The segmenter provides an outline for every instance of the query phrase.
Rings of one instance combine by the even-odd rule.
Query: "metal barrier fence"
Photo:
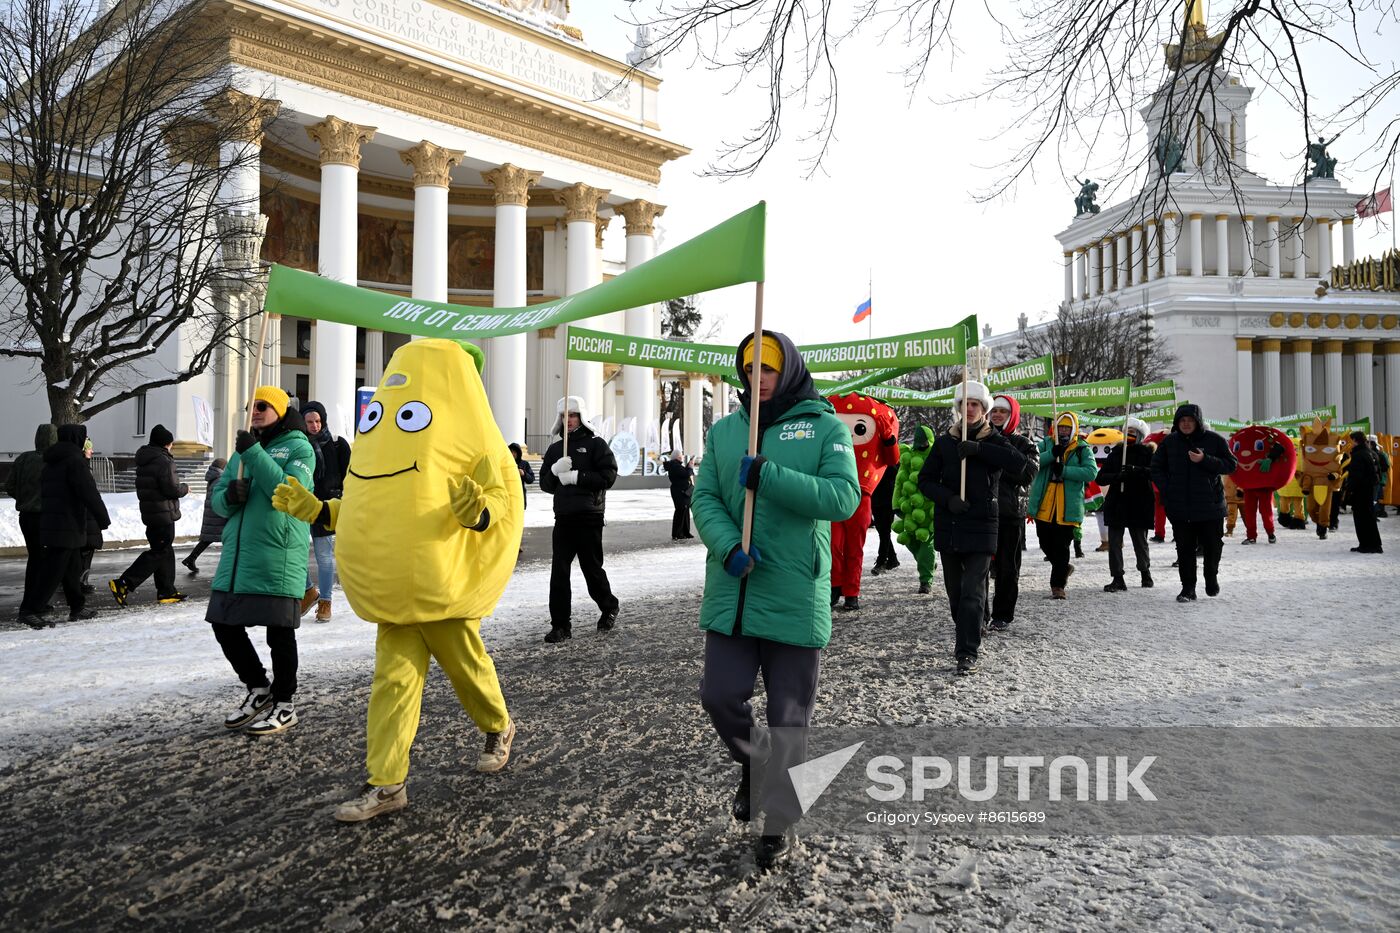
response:
[[[115,472],[113,462],[108,458],[94,455],[90,461],[91,471],[99,491],[103,493],[116,493]]]

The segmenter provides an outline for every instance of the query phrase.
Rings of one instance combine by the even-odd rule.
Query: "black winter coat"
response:
[[[1352,505],[1374,505],[1374,491],[1379,475],[1375,455],[1369,448],[1358,446],[1351,453],[1348,479],[1351,497],[1349,501]]]
[[[308,436],[316,455],[317,462],[313,472],[313,490],[318,499],[325,501],[339,498],[343,495],[344,483],[351,456],[351,448],[344,438],[332,436],[328,430],[323,429],[317,436]],[[312,537],[327,537],[333,535],[332,531],[317,523],[311,523]]]
[[[892,522],[894,517],[893,496],[898,470],[897,465],[891,465],[886,468],[884,475],[871,496],[871,503],[872,517],[879,523],[887,524]]]
[[[936,437],[919,475],[918,489],[934,502],[934,544],[937,551],[996,554],[1000,510],[998,496],[1002,471],[1009,470],[1018,472],[1024,469],[1024,458],[999,431],[991,428],[983,437],[969,436],[980,441],[979,453],[967,459],[966,497],[967,511],[956,516],[947,504],[959,494],[961,482],[960,434],[945,432]]]
[[[200,537],[201,542],[210,544],[219,543],[222,538],[222,532],[227,520],[213,508],[213,491],[225,468],[212,462],[206,471],[205,478],[207,490],[203,507]]]
[[[515,461],[522,486],[522,503],[528,502],[528,490],[536,481],[536,476],[529,462],[521,458],[517,457]]]
[[[1234,472],[1238,465],[1225,439],[1218,434],[1199,428],[1191,434],[1186,436],[1175,429],[1163,439],[1152,459],[1151,477],[1161,494],[1163,505],[1169,520],[1190,522],[1224,518],[1227,513],[1222,476]],[[1191,449],[1200,449],[1205,455],[1201,463],[1193,463],[1187,455]]]
[[[148,527],[160,527],[173,525],[181,518],[179,499],[188,494],[188,486],[180,481],[172,454],[166,448],[148,444],[139,448],[135,454],[136,474],[135,485],[143,524]]]
[[[663,461],[662,465],[668,477],[671,492],[673,496],[678,494],[688,498],[692,495],[694,471],[693,467],[679,460],[673,458]]]
[[[46,547],[81,549],[90,546],[89,515],[95,521],[98,532],[110,526],[110,519],[82,450],[82,445],[86,438],[86,429],[76,425],[59,426],[59,441],[45,451],[43,471],[41,475],[41,509],[40,542]]]
[[[1109,451],[1098,474],[1097,483],[1107,490],[1102,511],[1107,525],[1112,528],[1149,529],[1154,528],[1155,502],[1151,476],[1151,467],[1154,451],[1150,446],[1138,442],[1128,446],[1126,468],[1124,464],[1122,444],[1116,445]]]
[[[34,449],[20,454],[13,463],[6,485],[6,492],[14,498],[16,511],[37,514],[41,512],[40,479],[44,465],[43,454],[57,440],[57,431],[54,425],[46,423],[36,429]]]
[[[568,434],[570,453],[573,469],[579,471],[578,482],[573,485],[562,485],[551,468],[562,457],[562,439],[550,445],[543,457],[540,473],[540,485],[543,492],[554,496],[553,510],[556,518],[577,518],[601,522],[605,513],[606,491],[613,486],[617,478],[617,465],[615,457],[608,444],[586,427],[581,427]]]
[[[1003,469],[998,490],[999,514],[1003,517],[1025,518],[1029,488],[1039,471],[1039,453],[1035,443],[1022,433],[1002,434],[1011,447],[1025,458],[1025,465],[1019,469]]]

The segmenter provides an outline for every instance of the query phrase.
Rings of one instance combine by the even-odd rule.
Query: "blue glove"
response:
[[[742,457],[739,473],[739,482],[744,488],[756,491],[758,488],[762,465],[766,462],[766,458],[761,455],[753,456],[746,456]]]
[[[725,562],[725,571],[734,577],[739,578],[747,575],[761,560],[761,555],[757,547],[751,544],[750,553],[746,554],[740,546],[736,546],[730,553]]]

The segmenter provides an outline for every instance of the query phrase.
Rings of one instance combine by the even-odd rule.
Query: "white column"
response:
[[[1229,248],[1230,238],[1229,215],[1225,214],[1216,214],[1215,218],[1216,222],[1216,268],[1215,275],[1220,276],[1226,276],[1230,274],[1230,252]]]
[[[1189,243],[1191,276],[1198,277],[1204,275],[1202,235],[1201,225],[1202,215],[1198,213],[1190,213],[1189,218]]]
[[[1130,274],[1131,258],[1128,247],[1128,232],[1119,232],[1115,238],[1116,250],[1117,286],[1120,291],[1126,289],[1130,283]]]
[[[1248,278],[1256,275],[1255,261],[1256,257],[1256,247],[1254,233],[1254,216],[1246,214],[1242,218],[1243,274]]]
[[[384,331],[367,328],[365,338],[365,352],[363,382],[364,386],[377,387],[383,376],[385,363],[384,350],[385,352]]]
[[[1177,246],[1179,238],[1179,227],[1177,221],[1177,215],[1173,212],[1167,212],[1164,216],[1164,228],[1160,234],[1164,237],[1163,244],[1163,275],[1168,278],[1176,277],[1177,273]]]
[[[1356,409],[1353,420],[1369,416],[1372,420],[1372,431],[1378,431],[1375,406],[1373,364],[1374,341],[1362,340],[1353,343],[1354,355],[1356,398]]]
[[[425,140],[399,154],[402,162],[413,168],[414,202],[412,297],[437,302],[447,302],[448,192],[451,168],[460,163],[464,154],[460,151],[447,149]]]
[[[221,141],[220,159],[225,167],[223,184],[218,196],[225,211],[241,214],[258,214],[260,206],[260,151],[266,124],[275,117],[280,107],[280,101],[255,97],[234,89],[228,89],[206,100],[204,106],[215,122],[214,132]]]
[[[1089,297],[1098,297],[1102,292],[1103,253],[1101,243],[1095,242],[1088,247],[1090,271],[1089,275]]]
[[[1253,341],[1246,337],[1236,337],[1237,353],[1237,419],[1247,421],[1253,418]]]
[[[716,420],[725,416],[729,413],[731,402],[731,385],[721,378],[715,380],[715,396],[714,411]]]
[[[626,266],[630,272],[655,256],[654,221],[665,212],[665,206],[639,199],[624,203],[615,209],[624,217],[626,236]],[[653,368],[644,366],[625,366],[622,375],[624,416],[637,418],[638,442],[645,443],[648,426],[657,424],[657,408]],[[627,310],[625,314],[625,332],[629,336],[651,339],[659,336],[653,332],[653,306],[645,306]]]
[[[1143,228],[1139,225],[1135,225],[1130,229],[1129,242],[1130,255],[1129,264],[1129,285],[1137,285],[1145,281],[1145,274],[1143,258]]]
[[[285,389],[281,374],[282,339],[282,319],[280,315],[269,315],[266,342],[261,359],[259,378],[259,384],[277,386]]]
[[[1063,300],[1068,303],[1074,301],[1074,276],[1073,251],[1063,251]]]
[[[1075,250],[1075,262],[1077,269],[1078,286],[1077,290],[1078,296],[1081,300],[1088,297],[1088,283],[1089,279],[1087,251],[1082,247]]]
[[[1281,276],[1280,259],[1279,225],[1280,217],[1276,215],[1268,215],[1266,219],[1267,229],[1266,237],[1267,245],[1267,259],[1268,277],[1277,279]]]
[[[1388,433],[1395,434],[1400,433],[1400,341],[1387,341],[1383,347],[1385,355],[1385,388]],[[1392,464],[1392,470],[1396,465]]]
[[[1312,361],[1313,341],[1309,339],[1299,339],[1291,342],[1294,359],[1294,385],[1295,411],[1305,411],[1313,407],[1312,398]]]
[[[353,285],[357,283],[357,188],[361,146],[373,138],[375,129],[330,116],[306,130],[311,139],[319,144],[321,169],[319,258],[320,274],[328,279]],[[355,354],[356,332],[353,326],[321,321],[316,324],[316,364],[311,387],[311,395],[327,407],[330,431],[340,436],[353,437],[355,407],[354,400],[357,378]]]
[[[1297,280],[1306,279],[1306,258],[1305,241],[1306,217],[1292,217],[1291,221],[1290,234],[1292,270],[1293,278]]]
[[[1320,405],[1335,405],[1337,413],[1336,423],[1345,423],[1348,419],[1344,412],[1343,383],[1343,363],[1342,359],[1343,343],[1339,338],[1321,341],[1321,348],[1324,354],[1324,398],[1320,401]]]
[[[1319,217],[1316,222],[1318,245],[1318,259],[1317,278],[1326,280],[1330,280],[1330,272],[1332,265],[1332,219],[1323,217]]]
[[[1267,419],[1276,418],[1281,415],[1281,378],[1280,359],[1281,341],[1277,339],[1266,339],[1261,342],[1264,366],[1264,406],[1263,417]]]
[[[704,376],[691,375],[686,384],[683,413],[682,440],[685,456],[690,457],[702,454],[704,449],[703,420],[703,392],[708,380]]]
[[[1155,218],[1149,218],[1145,224],[1145,234],[1144,238],[1146,253],[1147,281],[1155,281],[1160,275],[1159,260],[1159,250],[1160,226]]]
[[[498,308],[524,307],[527,303],[526,228],[529,189],[543,176],[541,172],[529,171],[508,163],[481,173],[484,181],[493,186],[495,205],[495,249],[493,291],[493,305]],[[486,387],[497,426],[508,442],[525,442],[527,385],[526,334],[489,338],[486,347]],[[547,427],[536,425],[536,433],[544,433]],[[546,420],[550,410],[541,412],[541,420]],[[541,409],[551,400],[541,399]]]
[[[1342,219],[1343,245],[1343,264],[1350,266],[1355,260],[1354,217],[1346,217]]]
[[[565,294],[572,295],[595,284],[596,264],[596,222],[598,206],[610,192],[579,183],[555,191],[556,200],[565,206],[567,230]],[[569,377],[569,393],[582,397],[592,412],[597,413],[602,411],[603,370],[601,362],[567,361]]]

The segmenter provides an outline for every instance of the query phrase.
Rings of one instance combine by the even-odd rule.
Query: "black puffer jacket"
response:
[[[1108,452],[1097,478],[1098,484],[1107,490],[1103,510],[1107,526],[1115,528],[1150,529],[1154,526],[1155,503],[1151,475],[1151,466],[1154,452],[1152,447],[1141,442],[1128,445],[1125,471],[1123,445],[1116,445]]]
[[[544,455],[540,471],[540,486],[542,491],[554,497],[553,509],[556,518],[575,518],[602,521],[606,504],[606,491],[615,484],[618,469],[615,457],[607,443],[597,436],[586,426],[581,426],[568,434],[571,461],[574,470],[579,471],[578,482],[573,485],[562,485],[551,468],[562,456],[562,439],[551,444]]]
[[[15,460],[6,483],[6,492],[14,498],[16,510],[23,513],[37,513],[41,512],[40,479],[44,465],[43,454],[57,440],[57,430],[53,424],[45,423],[36,428],[35,449],[21,453]]]
[[[967,459],[966,497],[967,511],[957,516],[947,505],[960,494],[961,478],[959,447],[962,429],[958,425],[936,437],[919,475],[917,488],[934,502],[934,540],[936,551],[995,554],[1000,511],[998,497],[1002,471],[1006,470],[1019,471],[1024,468],[1024,457],[1011,446],[1006,437],[985,421],[985,430],[973,430],[968,437],[980,443],[979,453]]]
[[[892,522],[894,516],[893,497],[898,471],[897,465],[890,465],[886,469],[879,484],[871,495],[871,502],[872,516],[877,522]]]
[[[316,435],[307,434],[316,455],[316,462],[313,473],[313,492],[322,502],[341,498],[352,450],[345,438],[334,436],[327,426],[329,422],[327,413],[323,404],[317,401],[310,401],[301,406],[300,412],[302,417],[309,411],[314,411],[320,416],[322,428]],[[318,522],[311,525],[312,537],[327,537],[334,534]]]
[[[179,499],[188,494],[188,486],[180,481],[172,454],[164,447],[148,444],[139,448],[135,454],[136,476],[135,485],[143,524],[148,527],[160,527],[174,525],[181,517]]]
[[[40,483],[42,503],[40,533],[41,544],[47,547],[81,549],[89,545],[89,515],[94,520],[99,531],[110,526],[110,519],[82,450],[86,437],[86,428],[80,425],[63,425],[58,427],[58,441],[46,450]]]
[[[1160,492],[1166,515],[1173,522],[1191,522],[1225,518],[1227,511],[1222,476],[1234,472],[1238,465],[1223,437],[1205,429],[1200,407],[1187,402],[1179,407],[1174,418],[1172,430],[1157,448],[1151,463],[1151,478]],[[1189,436],[1180,432],[1180,422],[1186,416],[1194,417],[1197,426]],[[1191,450],[1199,450],[1205,455],[1199,463],[1192,462],[1188,456]]]
[[[203,508],[200,536],[200,542],[212,544],[221,542],[223,528],[227,520],[213,508],[212,493],[228,462],[222,458],[218,458],[207,468],[205,476],[207,490]]]

